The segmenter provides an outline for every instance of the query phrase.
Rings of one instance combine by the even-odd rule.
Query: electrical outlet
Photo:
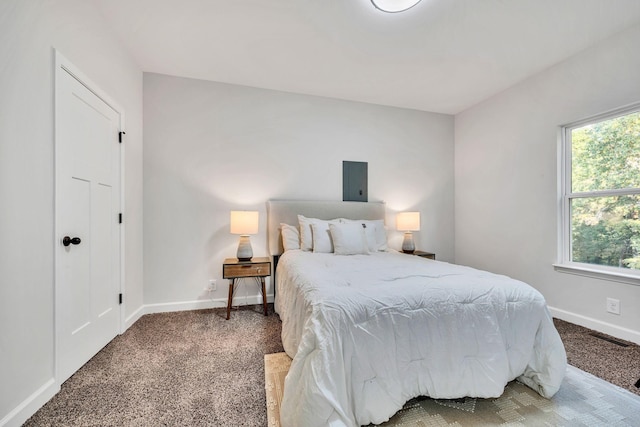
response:
[[[206,290],[211,291],[215,291],[217,288],[217,280],[215,279],[211,279],[209,280],[208,289]]]
[[[607,301],[607,312],[619,315],[620,313],[620,300],[611,298],[607,298],[606,303]]]

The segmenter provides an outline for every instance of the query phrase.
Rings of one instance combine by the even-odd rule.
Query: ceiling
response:
[[[368,0],[91,0],[96,4],[108,23],[144,71],[285,91],[451,114],[458,113],[604,39],[640,22],[640,0],[424,0],[406,12],[390,14],[375,9]]]

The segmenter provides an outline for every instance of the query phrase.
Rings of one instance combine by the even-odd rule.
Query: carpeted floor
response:
[[[225,320],[225,309],[156,314],[144,316],[123,334],[115,339],[61,386],[62,390],[26,422],[28,426],[267,426],[265,399],[264,354],[283,352],[280,338],[281,324],[271,305],[269,317],[262,316],[260,305],[233,311],[230,321]],[[558,321],[557,326],[565,343],[570,363],[584,370],[607,379],[606,375],[619,381],[615,383],[640,395],[632,384],[640,377],[640,359],[638,347],[625,348],[600,340],[590,343],[592,338],[584,337],[580,328]]]
[[[554,318],[554,323],[564,343],[567,354],[568,363],[574,366],[638,395],[640,395],[640,389],[634,385],[640,378],[640,346],[603,334],[595,333],[598,337],[592,335],[595,331]]]
[[[271,304],[269,317],[261,313],[261,305],[233,311],[229,321],[225,320],[226,309],[206,310],[145,315],[122,335],[116,338],[62,385],[62,390],[26,422],[26,426],[267,426],[266,418],[263,355],[283,351],[280,336],[280,321]]]

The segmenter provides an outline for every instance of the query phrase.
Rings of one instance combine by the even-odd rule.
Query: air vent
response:
[[[596,333],[590,333],[589,335],[602,340],[615,344],[622,347],[628,347],[630,346],[626,343],[603,335]]]

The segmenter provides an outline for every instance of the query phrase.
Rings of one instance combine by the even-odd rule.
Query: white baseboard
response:
[[[4,417],[0,421],[0,427],[16,427],[20,426],[39,409],[53,397],[60,389],[55,380],[52,378],[42,386]]]
[[[640,331],[633,330],[595,319],[578,314],[552,307],[548,307],[552,316],[587,328],[591,329],[628,341],[635,343],[640,345]]]
[[[226,307],[227,305],[227,298],[216,298],[218,299],[201,300],[165,303],[147,304],[143,306],[144,314],[195,310]],[[262,295],[252,295],[250,296],[238,296],[233,299],[233,306],[244,305],[251,305],[262,304]],[[272,295],[267,295],[267,302],[273,302],[274,299]]]
[[[206,309],[226,306],[226,301],[223,305],[222,300],[196,300],[194,301],[188,301],[164,303],[146,304],[143,306],[144,310],[144,314],[148,314],[168,312],[183,311]]]
[[[137,310],[128,317],[125,319],[125,323],[123,331],[120,333],[123,333],[131,326],[141,317],[145,314],[145,306],[141,305]]]

